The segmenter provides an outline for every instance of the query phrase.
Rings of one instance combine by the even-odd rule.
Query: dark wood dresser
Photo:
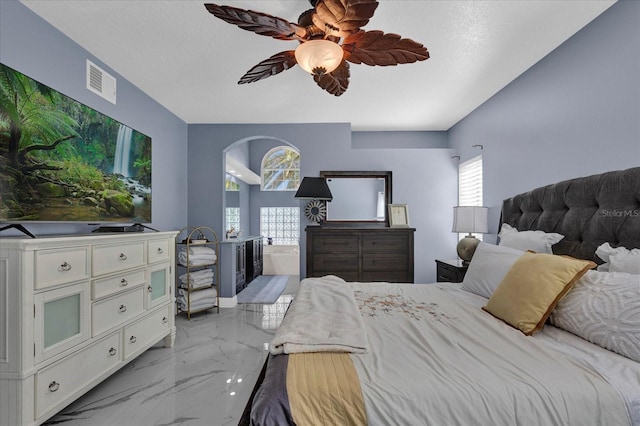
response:
[[[306,277],[318,277],[326,275],[336,275],[347,281],[372,282],[377,281],[414,283],[414,228],[360,228],[342,227],[308,226],[306,230],[307,239],[306,246]]]

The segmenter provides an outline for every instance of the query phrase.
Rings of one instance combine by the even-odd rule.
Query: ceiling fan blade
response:
[[[370,18],[373,16],[378,4],[377,0],[317,0],[315,7],[315,12],[312,17],[314,24],[328,35],[333,35],[343,38],[359,31],[359,29],[368,23]]]
[[[345,54],[343,58],[352,63],[358,64],[362,63],[373,66],[389,66],[427,60],[430,57],[427,48],[421,44],[410,39],[403,39],[399,35],[391,33],[386,34],[381,31],[361,31],[345,39],[343,46]]]
[[[338,96],[342,95],[348,89],[350,73],[349,68],[349,64],[343,60],[341,64],[332,72],[321,75],[313,75],[314,80],[318,85],[320,87],[333,95]]]
[[[238,84],[243,84],[255,82],[268,77],[275,75],[296,65],[297,64],[294,51],[284,51],[274,55],[267,59],[262,61],[246,72],[238,82]]]
[[[281,40],[298,40],[306,38],[306,30],[302,27],[294,23],[289,22],[281,18],[275,17],[264,13],[227,6],[221,6],[206,2],[205,6],[208,11],[216,17],[251,32]]]

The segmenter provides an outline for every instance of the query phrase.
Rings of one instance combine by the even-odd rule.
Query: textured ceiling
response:
[[[351,122],[353,130],[447,130],[612,5],[613,1],[585,0],[523,1],[381,0],[374,16],[363,29],[396,33],[424,44],[432,57],[427,61],[390,67],[373,67],[350,64],[351,76],[349,88],[341,97],[335,97],[325,92],[299,66],[252,84],[237,85],[239,78],[254,65],[276,53],[296,48],[297,42],[276,40],[245,31],[218,19],[205,10],[204,1],[110,0],[21,0],[24,4],[187,123],[280,123]],[[216,3],[265,12],[294,22],[310,5],[307,0],[268,0],[246,1],[221,0]]]

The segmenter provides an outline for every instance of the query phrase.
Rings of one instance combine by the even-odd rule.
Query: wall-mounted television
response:
[[[127,223],[151,223],[151,138],[5,65],[0,63],[0,222],[11,223],[42,222]]]

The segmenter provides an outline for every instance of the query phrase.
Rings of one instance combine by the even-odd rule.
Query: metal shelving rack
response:
[[[176,302],[177,308],[176,312],[186,314],[189,321],[193,314],[210,310],[216,307],[216,312],[219,312],[219,290],[220,285],[219,268],[220,259],[219,240],[215,231],[211,228],[207,226],[198,226],[196,227],[186,227],[181,229],[176,237],[176,252],[178,273],[176,273]],[[216,260],[212,263],[199,263],[194,265],[190,264],[191,249],[197,247],[210,247],[215,250]],[[211,288],[215,288],[215,305],[192,309],[192,294]],[[205,269],[212,269],[214,275],[211,285],[194,288],[191,284],[190,276],[193,272]],[[186,290],[186,309],[181,308],[177,298],[180,296],[180,289]],[[185,263],[181,261],[180,253],[183,249],[186,253]],[[187,277],[186,284],[178,277],[186,273]]]

